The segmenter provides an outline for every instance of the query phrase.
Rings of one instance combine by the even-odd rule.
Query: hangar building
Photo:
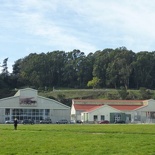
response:
[[[34,89],[28,88],[24,88],[26,89],[21,89],[17,91],[17,92],[14,96],[6,98],[0,99],[0,123],[5,123],[5,121],[10,120],[14,120],[14,118],[16,118],[20,121],[24,120],[25,119],[33,119],[36,123],[44,119],[51,119],[53,123],[61,119],[68,119],[66,120],[70,121],[70,107],[63,104],[59,102],[52,99],[46,98],[38,95],[38,91]]]

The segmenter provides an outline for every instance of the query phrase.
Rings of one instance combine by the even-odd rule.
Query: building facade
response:
[[[151,99],[149,100],[72,100],[71,115],[71,119],[76,121],[79,120],[83,121],[85,123],[91,123],[98,122],[103,120],[107,120],[111,123],[115,123],[117,121],[124,121],[127,123],[155,123],[155,100]]]
[[[18,90],[16,94],[14,96],[6,98],[0,99],[0,123],[3,123],[8,120],[14,120],[14,118],[16,118],[20,121],[24,120],[25,119],[33,119],[36,123],[40,121],[41,120],[47,119],[51,119],[53,123],[54,123],[60,119],[68,119],[66,120],[70,121],[70,107],[63,104],[57,101],[47,98],[43,97],[38,95],[38,91],[34,89],[28,88],[24,89],[22,89]]]

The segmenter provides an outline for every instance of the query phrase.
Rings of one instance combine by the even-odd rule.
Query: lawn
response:
[[[17,130],[13,130],[13,125],[9,125],[0,125],[0,155],[155,155],[155,125],[137,124],[139,125],[121,125],[117,124],[111,125],[101,125],[97,124],[93,125],[79,125],[75,124],[61,125],[54,124],[46,125],[42,124],[28,125],[19,125]]]

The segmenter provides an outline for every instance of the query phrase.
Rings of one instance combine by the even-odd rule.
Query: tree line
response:
[[[117,88],[123,87],[127,89],[138,89],[142,87],[153,89],[155,88],[155,51],[151,52],[143,51],[136,53],[131,50],[129,50],[125,47],[121,47],[114,49],[108,48],[103,50],[99,50],[93,53],[90,53],[87,55],[79,50],[74,50],[69,52],[61,51],[54,51],[40,54],[32,53],[25,57],[17,60],[15,62],[13,65],[13,70],[11,74],[8,71],[7,63],[9,59],[7,57],[1,64],[2,71],[0,75],[0,88],[7,88],[11,89],[14,88],[18,88],[27,86],[36,88],[37,89],[48,89],[61,87],[70,88],[90,88],[91,85],[89,85],[92,80],[97,78],[99,82],[95,86],[99,88]]]

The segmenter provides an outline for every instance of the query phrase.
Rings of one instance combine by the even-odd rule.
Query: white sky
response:
[[[123,46],[128,47],[126,48],[135,52],[146,51],[155,51],[155,30],[154,32],[155,24],[155,1],[151,0],[0,0],[0,63],[2,64],[4,59],[8,57],[8,63],[9,71],[12,72],[12,66],[16,60],[23,58],[31,53],[45,53],[57,50],[62,50],[67,52],[78,49],[86,54],[107,48],[115,48]]]

